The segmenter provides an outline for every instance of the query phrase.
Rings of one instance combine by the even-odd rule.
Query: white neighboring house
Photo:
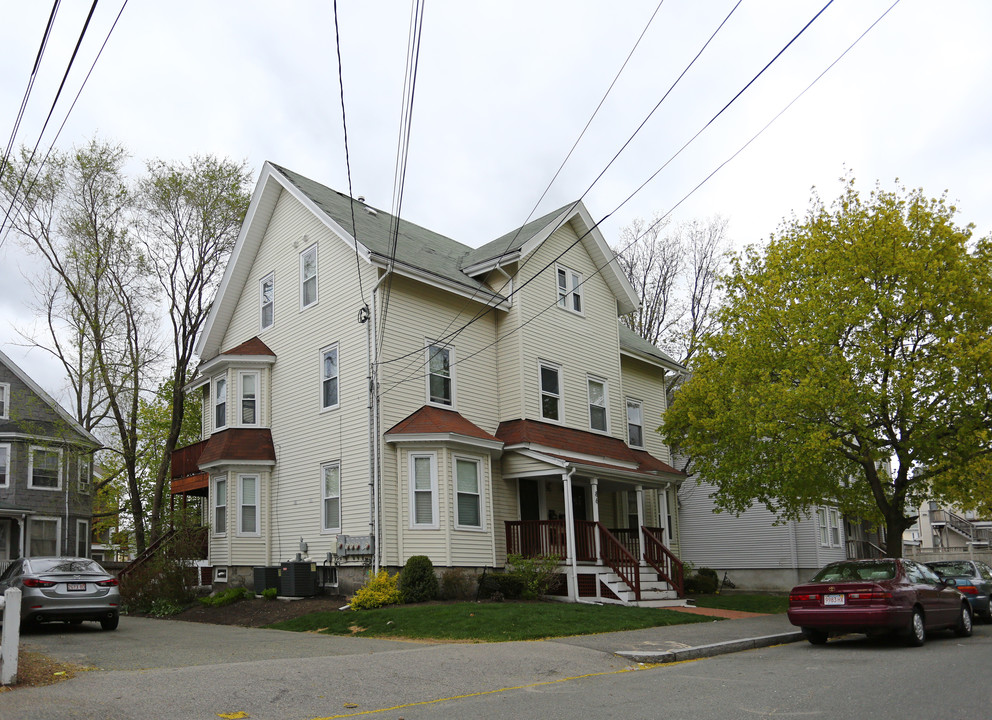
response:
[[[665,410],[665,372],[681,370],[677,363],[617,322],[640,302],[582,203],[563,207],[476,249],[404,221],[271,163],[266,162],[198,348],[202,361],[190,388],[202,394],[204,441],[174,454],[172,493],[205,498],[204,519],[210,525],[209,556],[214,582],[252,583],[252,569],[287,561],[301,546],[322,569],[324,582],[348,593],[363,581],[367,566],[397,569],[412,555],[427,555],[438,569],[503,567],[508,553],[559,555],[565,597],[645,604],[673,599],[681,583],[674,495],[683,476],[670,465],[669,451],[655,431]],[[370,396],[370,352],[378,358],[375,396]]]
[[[992,519],[982,517],[973,511],[964,511],[956,507],[945,507],[931,500],[919,508],[917,523],[904,533],[904,544],[917,548],[924,552],[947,552],[975,550],[988,551],[992,545]]]

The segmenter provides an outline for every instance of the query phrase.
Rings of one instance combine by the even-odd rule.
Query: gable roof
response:
[[[659,365],[667,369],[677,372],[685,372],[686,368],[656,346],[620,322],[619,327],[619,338],[621,352],[648,362]]]
[[[288,192],[329,229],[355,251],[361,260],[380,268],[389,267],[394,225],[399,228],[392,271],[499,308],[507,309],[509,300],[478,279],[481,275],[510,257],[503,252],[508,248],[513,257],[524,257],[538,247],[559,227],[570,222],[616,297],[621,314],[632,311],[638,304],[636,293],[621,271],[602,235],[580,201],[550,213],[475,250],[457,241],[402,219],[397,222],[394,216],[273,163],[265,162],[239,235],[196,349],[202,359],[211,359],[219,353],[224,330],[230,322],[272,214],[283,191]]]
[[[0,362],[5,366],[35,394],[39,397],[59,415],[82,439],[85,444],[92,445],[95,449],[102,448],[102,444],[96,437],[89,432],[58,403],[15,363],[4,353],[0,350]]]

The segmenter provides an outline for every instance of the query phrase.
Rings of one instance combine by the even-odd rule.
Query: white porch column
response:
[[[598,526],[600,519],[598,500],[598,478],[592,478],[590,481],[591,488],[593,520],[596,526],[594,530],[594,542],[596,565],[603,565],[601,553],[601,543]]]
[[[572,496],[572,476],[574,469],[562,474],[564,494],[565,514],[566,549],[569,559],[569,571],[566,575],[569,600],[578,600],[576,547],[575,534],[575,520]]]
[[[635,486],[636,498],[636,502],[638,521],[638,528],[637,528],[639,544],[638,545],[639,551],[637,559],[640,566],[646,565],[644,560],[645,548],[645,541],[643,529],[644,523],[644,490],[642,485]]]

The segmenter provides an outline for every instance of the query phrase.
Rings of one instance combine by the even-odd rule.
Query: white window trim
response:
[[[5,458],[4,470],[5,474],[3,479],[0,482],[0,488],[6,488],[10,486],[11,470],[11,444],[7,443],[0,443],[0,457]]]
[[[61,491],[63,479],[63,453],[61,448],[54,448],[46,446],[29,446],[28,476],[28,489],[51,491]],[[46,487],[34,485],[33,478],[34,457],[36,451],[51,452],[57,453],[58,459],[57,487]]]
[[[10,383],[0,383],[0,391],[2,391],[2,406],[0,406],[0,419],[9,419],[10,413]]]
[[[214,426],[214,431],[219,431],[228,427],[229,405],[229,400],[231,395],[227,375],[225,374],[214,377],[211,383],[211,422]],[[217,385],[219,381],[223,381],[225,389],[224,410],[224,425],[217,425],[217,408],[218,404],[217,389]]]
[[[419,452],[409,454],[409,524],[410,529],[439,529],[438,470],[438,460],[436,452]],[[415,461],[422,458],[430,458],[431,480],[432,512],[433,516],[431,523],[416,523],[416,506]]]
[[[564,375],[562,366],[558,364],[549,361],[539,360],[538,375],[538,414],[541,420],[547,422],[555,424],[564,424],[565,413],[564,402]],[[543,411],[544,408],[543,397],[545,393],[543,386],[542,371],[545,367],[556,372],[558,376],[558,419],[554,419],[544,416]]]
[[[262,534],[260,524],[261,516],[259,503],[261,496],[261,482],[260,475],[253,473],[246,473],[237,475],[237,535],[240,537],[258,537]],[[242,527],[242,521],[244,505],[243,489],[244,481],[250,479],[255,481],[255,500],[254,509],[256,530],[252,532],[245,531]]]
[[[556,263],[554,278],[558,307],[573,314],[584,316],[584,296],[582,290],[584,279],[583,274],[564,265]],[[564,294],[558,280],[559,272],[564,272],[566,284]],[[578,298],[580,309],[575,311],[575,298]]]
[[[321,534],[330,535],[335,535],[341,533],[342,527],[342,517],[343,513],[342,502],[342,492],[341,463],[338,461],[321,464],[320,477],[321,511]],[[333,467],[337,468],[338,476],[338,494],[335,496],[325,495],[325,476],[326,470]],[[326,500],[336,496],[338,503],[338,512],[337,525],[328,527],[326,513]]]
[[[92,458],[89,456],[83,456],[78,458],[77,467],[77,491],[82,494],[89,494],[92,486]],[[85,469],[86,481],[87,482],[83,483],[84,471]]]
[[[426,370],[425,376],[426,380],[425,395],[425,400],[426,404],[437,408],[456,410],[456,402],[455,353],[454,347],[440,342],[435,342],[427,340],[425,344]],[[430,363],[431,347],[439,347],[447,351],[448,359],[451,403],[443,403],[432,401],[431,397],[430,382],[432,375],[430,368]]]
[[[271,272],[259,280],[259,314],[260,332],[270,329],[274,324],[274,272]],[[272,285],[272,299],[267,305],[264,300],[264,288],[267,283]],[[271,314],[272,318],[268,325],[265,324],[264,312],[266,305],[270,306],[272,310]]]
[[[228,478],[226,475],[218,475],[210,478],[210,523],[212,535],[216,537],[225,537],[227,534],[227,529],[230,524],[230,518],[228,510],[229,505],[228,500],[229,499]],[[217,509],[223,506],[225,517],[225,527],[224,531],[218,531],[216,527]],[[217,482],[224,482],[224,501],[223,505],[217,505]]]
[[[341,357],[338,344],[337,342],[322,348],[319,353],[319,366],[318,370],[319,384],[319,404],[320,412],[331,411],[339,408],[341,403]],[[324,361],[325,355],[332,351],[335,353],[337,373],[337,402],[332,405],[324,405],[324,394],[323,390],[325,378],[324,375]]]
[[[610,400],[609,385],[608,381],[604,378],[592,375],[587,375],[587,406],[588,426],[590,431],[595,433],[606,434],[610,434]],[[593,407],[591,392],[591,383],[597,383],[603,386],[603,408],[605,416],[605,428],[601,429],[593,427],[592,411]]]
[[[76,544],[75,549],[79,557],[90,557],[90,543],[89,536],[90,532],[89,525],[89,521],[84,519],[77,519],[76,526]],[[86,553],[78,553],[80,542],[80,537],[84,538]],[[81,526],[83,529],[81,534],[80,530]]]
[[[455,529],[476,532],[485,532],[486,528],[485,516],[486,512],[485,495],[484,490],[485,482],[482,459],[478,457],[459,455],[453,455],[451,463],[453,508],[455,521],[454,525]],[[477,468],[479,515],[480,524],[477,526],[460,524],[458,513],[458,497],[457,466],[459,461],[474,463]]]
[[[300,311],[304,310],[317,304],[319,299],[319,280],[317,243],[313,243],[299,253],[299,289]],[[304,256],[313,250],[314,255],[314,298],[311,303],[305,304],[304,286],[307,278],[304,277]]]
[[[844,536],[840,513],[836,508],[828,508],[828,520],[829,524],[828,533],[831,547],[842,547],[844,543]],[[836,529],[836,541],[833,535]]]
[[[36,521],[54,521],[56,524],[56,535],[55,539],[56,543],[55,552],[57,556],[62,554],[61,542],[62,538],[61,524],[62,520],[60,517],[50,516],[35,516],[28,518],[26,538],[25,539],[25,548],[29,553],[32,546],[34,525]],[[26,553],[22,553],[27,557],[33,556]]]
[[[625,409],[627,424],[627,430],[628,446],[635,448],[644,449],[646,446],[646,439],[644,427],[644,411],[643,402],[637,399],[628,397],[625,401]],[[636,405],[640,413],[640,424],[641,444],[634,444],[630,437],[630,417],[629,413],[630,405]]]
[[[258,371],[246,371],[237,372],[237,386],[238,400],[237,404],[238,420],[238,425],[242,427],[257,427],[261,425],[260,418],[261,405],[260,401],[261,389],[261,373]],[[246,423],[244,420],[243,410],[244,396],[243,378],[247,376],[255,376],[255,395],[254,399],[255,409],[255,423]]]

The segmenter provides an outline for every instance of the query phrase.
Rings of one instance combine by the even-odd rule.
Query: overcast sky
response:
[[[405,218],[474,247],[524,223],[647,25],[647,32],[577,149],[537,210],[539,214],[581,197],[611,244],[633,218],[668,212],[782,110],[885,12],[892,0],[836,0],[747,91],[628,203],[623,202],[717,114],[821,9],[826,0],[745,0],[618,160],[595,180],[736,4],[736,0],[640,2],[426,0],[402,212]],[[127,146],[136,174],[150,158],[180,160],[204,152],[247,161],[255,176],[268,159],[342,191],[348,191],[331,1],[129,0],[107,41],[123,0],[104,0],[97,9],[40,146],[68,149],[95,137]],[[846,56],[756,140],[674,211],[674,221],[724,215],[736,248],[763,241],[786,216],[806,210],[813,185],[827,200],[840,194],[839,176],[850,170],[866,191],[878,180],[889,189],[899,182],[938,195],[945,190],[981,236],[992,231],[990,99],[992,84],[992,4],[986,0],[902,0]],[[354,193],[386,211],[393,207],[394,174],[411,11],[409,2],[338,1],[345,102]],[[0,136],[7,145],[51,8],[49,3],[0,0]],[[25,249],[11,238],[0,249],[0,347],[56,397],[64,397],[61,369],[41,352],[22,349],[16,330],[32,326],[29,275],[35,271]],[[15,142],[33,147],[38,140],[91,3],[74,0],[62,3]],[[105,48],[56,142],[55,134],[104,40]]]

